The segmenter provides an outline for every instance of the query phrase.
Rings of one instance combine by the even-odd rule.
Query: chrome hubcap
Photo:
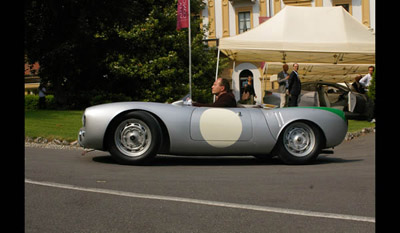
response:
[[[135,119],[129,119],[124,121],[118,126],[114,137],[115,143],[118,149],[124,154],[131,157],[136,157],[141,155],[145,153],[149,149],[151,141],[151,133],[149,127],[142,121]]]
[[[297,157],[303,157],[308,155],[313,149],[315,145],[315,135],[312,129],[306,124],[299,122],[291,124],[285,131],[283,139],[284,145],[288,152]]]

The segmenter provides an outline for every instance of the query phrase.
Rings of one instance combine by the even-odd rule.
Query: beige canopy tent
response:
[[[256,27],[244,33],[235,36],[220,39],[219,45],[219,49],[231,59],[237,61],[272,62],[320,63],[337,64],[375,64],[375,36],[373,32],[366,27],[341,7],[303,7],[287,6],[270,19]]]

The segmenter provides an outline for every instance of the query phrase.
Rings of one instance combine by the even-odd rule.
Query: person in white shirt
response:
[[[363,77],[359,82],[366,92],[368,91],[368,87],[369,87],[371,83],[372,77],[374,70],[374,66],[369,66],[368,69],[368,74]],[[369,117],[368,121],[372,122],[371,123],[375,122],[375,105],[374,101],[373,101],[368,98],[369,112],[370,111],[372,111]]]
[[[361,78],[359,82],[365,90],[366,91],[368,91],[368,87],[370,84],[372,79],[372,75],[374,71],[374,66],[369,66],[368,69],[368,74],[367,74],[362,78]]]

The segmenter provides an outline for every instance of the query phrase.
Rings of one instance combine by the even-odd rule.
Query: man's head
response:
[[[289,71],[288,70],[288,65],[286,64],[285,63],[282,67],[285,72]]]
[[[368,68],[368,72],[372,77],[372,75],[374,71],[374,66],[369,66]]]
[[[297,72],[299,67],[300,66],[296,63],[293,64],[293,69]]]
[[[251,75],[249,75],[248,78],[248,83],[252,83],[253,80]]]
[[[229,91],[230,89],[230,85],[228,80],[222,78],[218,78],[214,83],[212,87],[212,94],[217,95],[217,96],[223,93],[225,93]]]

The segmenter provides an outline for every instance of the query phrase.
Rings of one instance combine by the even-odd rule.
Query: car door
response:
[[[191,117],[190,128],[190,135],[192,140],[199,141],[206,141],[209,145],[222,148],[232,145],[238,141],[247,141],[251,139],[253,135],[252,122],[250,109],[242,108],[216,108],[200,107],[194,109]]]
[[[302,84],[301,89],[301,94],[299,97],[300,100],[299,101],[298,106],[319,106],[319,100],[317,91],[317,87],[315,83],[309,83],[305,82],[307,83]]]
[[[355,94],[354,93],[350,91],[348,94],[348,108],[349,112],[353,112],[355,108],[356,104],[356,99],[357,99]]]
[[[356,102],[357,98],[356,95],[351,91],[351,87],[349,83],[345,81],[344,83],[345,83],[349,91],[348,94],[348,111],[350,112],[354,112],[357,101]]]

